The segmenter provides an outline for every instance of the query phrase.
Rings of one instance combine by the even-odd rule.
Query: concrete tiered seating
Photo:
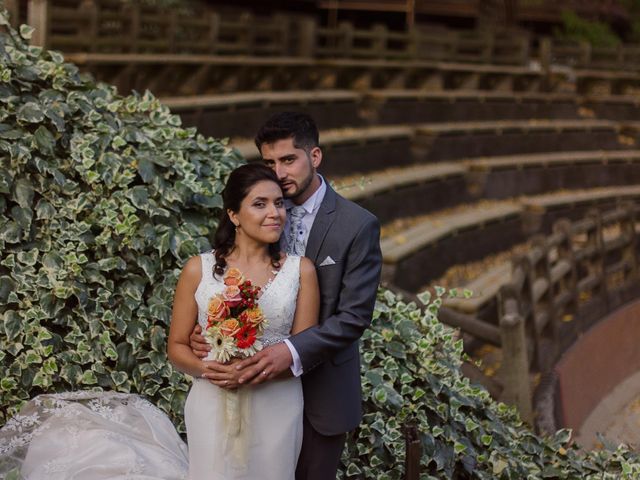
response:
[[[383,124],[468,121],[478,121],[539,118],[560,119],[579,119],[578,107],[575,95],[558,93],[489,91],[440,91],[397,89],[387,89],[385,90],[373,90],[365,94],[365,103],[372,121]]]
[[[629,148],[618,141],[618,124],[604,120],[510,120],[485,122],[453,122],[419,125],[414,127],[385,126],[354,128],[324,131],[320,139],[328,160],[323,167],[324,174],[332,177],[357,173],[368,173],[387,168],[462,158],[467,156],[499,155],[540,152],[593,149],[618,149]],[[258,153],[250,140],[234,144],[248,159],[257,158]]]
[[[312,115],[322,130],[347,126],[363,126],[367,123],[360,115],[362,95],[354,91],[342,90],[237,93],[222,95],[210,95],[162,98],[162,102],[175,113],[180,115],[185,125],[197,127],[202,134],[220,137],[249,137],[254,134],[267,116],[278,111],[288,110],[305,111]]]
[[[262,120],[271,113],[288,109],[305,111],[314,116],[322,130],[350,127],[466,121],[486,121],[498,119],[580,119],[578,97],[568,94],[527,93],[471,91],[438,91],[406,89],[371,90],[362,92],[326,89],[284,92],[253,92],[216,95],[172,97],[162,98],[163,102],[182,117],[185,124],[196,127],[205,134],[220,137],[251,137]]]
[[[575,219],[584,215],[589,208],[609,209],[618,202],[626,200],[640,200],[640,186],[624,186],[575,191],[557,192],[538,196],[524,197],[518,201],[512,200],[498,202],[488,207],[470,208],[462,212],[433,220],[427,218],[401,232],[383,239],[381,243],[385,267],[383,275],[387,281],[409,292],[413,292],[439,276],[451,265],[476,260],[490,253],[504,250],[523,241],[533,233],[548,231],[552,223],[561,218]]]
[[[640,150],[595,151],[566,152],[488,157],[413,166],[385,170],[364,175],[362,182],[353,176],[343,180],[336,179],[336,184],[344,196],[353,200],[375,213],[383,223],[389,222],[401,212],[403,216],[418,215],[479,199],[501,199],[526,195],[533,195],[563,189],[573,189],[640,184]]]
[[[178,95],[199,95],[224,92],[322,89],[420,88],[440,90],[539,91],[553,88],[546,75],[539,71],[528,67],[404,60],[322,59],[305,57],[166,54],[70,53],[65,58],[102,81],[116,85],[121,92],[152,90],[157,96]]]

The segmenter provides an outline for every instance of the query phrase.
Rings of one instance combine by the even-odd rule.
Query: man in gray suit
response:
[[[274,378],[287,369],[302,377],[304,397],[304,427],[303,442],[296,473],[296,480],[329,480],[335,479],[347,432],[356,428],[362,418],[359,349],[359,338],[370,324],[379,280],[382,260],[379,243],[379,224],[377,218],[368,211],[338,195],[316,171],[322,160],[318,131],[312,118],[302,113],[283,112],[272,116],[260,129],[255,140],[263,159],[277,174],[288,203],[288,218],[281,242],[287,252],[303,255],[311,259],[316,266],[321,295],[321,305],[318,325],[291,337],[284,342],[266,348],[254,356],[238,364],[241,374],[240,383],[255,384]],[[192,335],[192,348],[202,350],[200,336]]]

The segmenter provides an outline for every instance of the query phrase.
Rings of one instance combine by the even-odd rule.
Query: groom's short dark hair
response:
[[[293,138],[294,147],[302,149],[308,152],[319,145],[319,136],[318,129],[312,117],[307,114],[300,112],[282,112],[271,115],[267,120],[260,128],[255,137],[255,143],[259,151],[263,144],[267,143],[269,144],[281,140]]]

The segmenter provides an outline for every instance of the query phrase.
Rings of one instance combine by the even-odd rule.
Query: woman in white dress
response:
[[[303,400],[299,377],[279,378],[254,387],[237,385],[238,375],[231,362],[214,381],[199,378],[206,362],[196,357],[189,346],[189,336],[196,321],[206,325],[208,299],[222,289],[221,275],[228,267],[236,267],[256,285],[264,286],[258,302],[268,322],[262,340],[267,346],[314,324],[318,315],[319,293],[314,267],[308,259],[281,254],[277,246],[285,221],[282,193],[275,174],[265,166],[256,164],[241,166],[233,172],[223,194],[226,214],[216,234],[216,250],[190,259],[185,266],[177,286],[168,347],[170,359],[177,367],[195,378],[185,408],[189,452],[166,415],[138,395],[110,392],[72,392],[37,396],[0,429],[0,477],[30,480],[181,480],[187,477],[193,480],[292,480],[301,444]]]
[[[260,342],[267,346],[316,324],[319,307],[319,291],[314,265],[306,258],[282,254],[278,245],[286,218],[282,191],[274,172],[262,164],[243,165],[232,172],[223,193],[224,211],[214,242],[214,251],[191,258],[185,265],[177,285],[168,344],[169,358],[178,369],[194,377],[194,382],[185,405],[185,417],[189,449],[189,477],[194,480],[270,479],[277,480],[294,479],[295,468],[302,440],[303,400],[300,379],[290,375],[255,386],[239,386],[239,375],[232,362],[213,380],[202,379],[202,374],[210,371],[202,360],[193,354],[188,339],[196,322],[206,329],[209,298],[224,290],[223,275],[230,268],[235,268],[262,290],[258,302],[268,322]]]

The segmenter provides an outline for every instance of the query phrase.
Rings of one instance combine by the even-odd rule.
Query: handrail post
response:
[[[405,480],[419,480],[420,476],[420,464],[422,452],[421,443],[418,429],[415,424],[409,423],[404,426],[405,446]]]
[[[503,305],[503,312],[500,318],[500,329],[503,359],[501,369],[501,375],[504,386],[500,401],[516,406],[522,419],[531,425],[533,420],[528,358],[524,319],[519,312],[517,299],[508,293],[508,287],[501,292],[505,297],[502,301]]]
[[[348,22],[342,22],[338,25],[338,29],[339,34],[337,46],[338,47],[336,52],[339,56],[343,56],[348,58],[352,57],[352,53],[354,38],[354,28],[352,24]]]
[[[217,47],[220,29],[220,17],[218,13],[214,11],[210,11],[207,15],[208,21],[208,26],[207,37],[208,41],[207,52],[210,54],[215,54],[217,51]]]
[[[9,21],[11,26],[18,29],[20,22],[19,13],[19,9],[18,0],[5,0],[5,8],[9,15]]]
[[[317,34],[318,25],[316,20],[311,17],[303,17],[296,20],[298,33],[297,37],[298,41],[297,46],[297,55],[304,58],[312,58],[315,56],[315,52],[318,41]]]
[[[635,283],[638,276],[639,264],[636,245],[637,241],[635,229],[635,210],[633,204],[626,203],[621,206],[625,211],[625,215],[621,222],[621,230],[628,238],[628,243],[623,252],[623,256],[629,263],[630,270],[628,278],[624,281]]]
[[[386,58],[387,54],[388,42],[388,31],[387,27],[383,24],[376,24],[372,27],[371,31],[373,35],[371,47],[373,51],[371,55],[375,58]]]
[[[538,54],[541,70],[549,87],[551,84],[551,74],[552,52],[552,42],[551,38],[547,37],[540,38],[539,45]]]
[[[49,0],[29,0],[27,19],[27,23],[35,29],[31,41],[31,45],[47,48],[48,46],[49,20]]]
[[[79,7],[79,12],[86,18],[81,28],[82,35],[86,40],[88,38],[86,50],[90,51],[94,51],[97,44],[98,34],[98,7],[95,0],[83,0]]]
[[[132,2],[123,8],[126,12],[126,17],[129,21],[129,40],[127,49],[129,53],[137,53],[139,49],[139,45],[141,21],[141,8],[138,2]]]

